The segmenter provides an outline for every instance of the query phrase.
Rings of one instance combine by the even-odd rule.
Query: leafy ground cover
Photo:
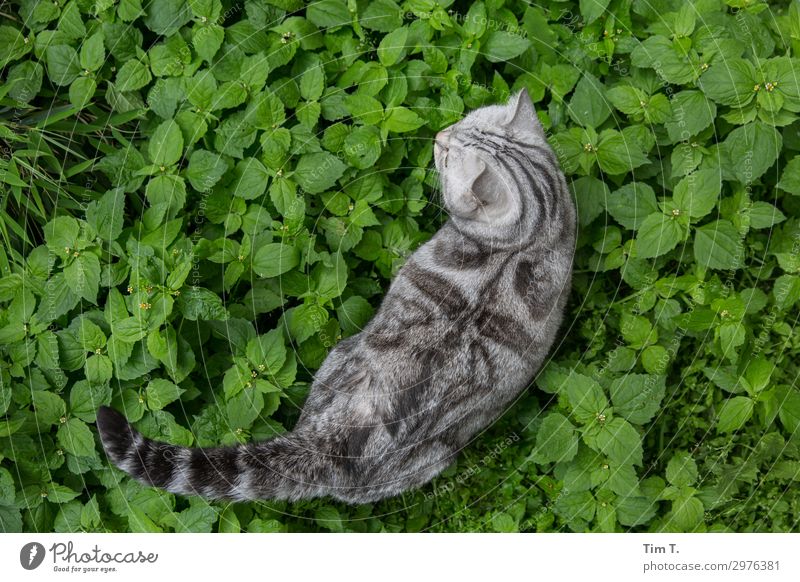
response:
[[[800,391],[796,385],[800,339],[795,333],[800,295],[800,66],[800,4],[741,0],[432,1],[166,0],[21,0],[0,13],[0,429],[0,531],[793,531],[800,518]],[[314,371],[339,339],[355,333],[371,317],[394,273],[443,221],[432,163],[432,135],[473,108],[500,101],[522,86],[530,92],[576,197],[580,224],[573,295],[560,343],[533,388],[431,485],[380,504],[351,507],[324,500],[301,503],[210,504],[139,486],[107,464],[93,424],[100,403],[122,409],[145,435],[178,444],[203,446],[268,438],[293,426]]]

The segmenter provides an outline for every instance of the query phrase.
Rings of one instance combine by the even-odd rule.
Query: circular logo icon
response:
[[[33,570],[40,566],[45,557],[45,549],[43,545],[37,542],[30,542],[23,546],[20,552],[20,562],[23,568],[27,570]]]

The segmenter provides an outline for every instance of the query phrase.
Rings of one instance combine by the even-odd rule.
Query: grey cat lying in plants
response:
[[[133,429],[121,414],[105,406],[98,411],[97,424],[109,459],[140,481],[175,493],[234,500],[275,499],[299,500],[327,495],[351,503],[371,502],[423,485],[445,469],[473,436],[494,421],[532,380],[554,342],[570,287],[572,258],[575,241],[575,212],[571,197],[526,91],[522,90],[505,105],[481,107],[435,137],[435,164],[440,174],[444,203],[451,217],[427,243],[417,249],[397,275],[376,314],[360,333],[342,341],[332,350],[318,372],[298,423],[291,432],[264,442],[228,447],[191,449],[148,440]]]

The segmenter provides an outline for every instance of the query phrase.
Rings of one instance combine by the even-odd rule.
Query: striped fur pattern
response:
[[[133,429],[121,414],[103,407],[97,421],[105,451],[115,464],[142,482],[180,494],[232,500],[278,499],[295,500],[326,496],[352,503],[372,502],[425,484],[448,466],[467,443],[505,411],[530,382],[554,343],[570,288],[572,258],[575,241],[575,211],[568,188],[525,90],[503,105],[480,108],[436,136],[435,156],[449,221],[409,258],[397,275],[376,314],[360,333],[343,340],[332,350],[318,372],[296,427],[291,432],[268,441],[230,447],[189,449],[148,440]]]

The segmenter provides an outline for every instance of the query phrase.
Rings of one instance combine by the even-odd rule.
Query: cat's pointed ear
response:
[[[486,162],[473,152],[469,152],[466,156],[463,168],[465,181],[466,186],[472,194],[483,206],[490,205],[497,203],[500,199],[505,197],[504,189],[499,186],[495,177],[488,169]]]
[[[478,198],[483,199],[480,190],[484,188],[481,182],[486,173],[486,163],[477,155],[473,151],[468,151],[465,157],[462,170],[464,173],[464,183]]]
[[[538,117],[531,99],[526,88],[523,89],[511,97],[507,106],[508,112],[505,123],[506,127],[520,131],[536,132],[543,135],[543,129]]]

